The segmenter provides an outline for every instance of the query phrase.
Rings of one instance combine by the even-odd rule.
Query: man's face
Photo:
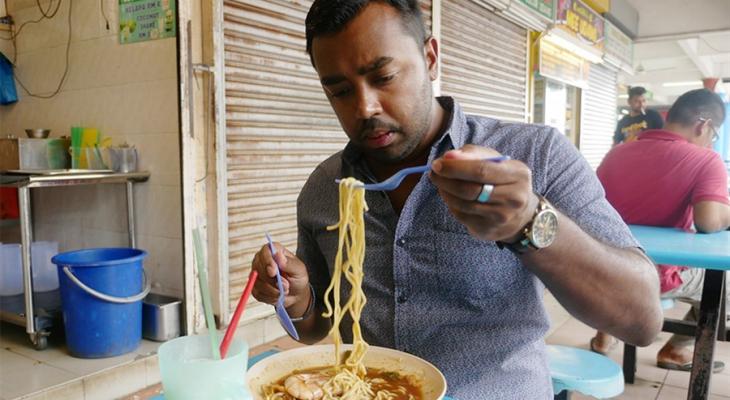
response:
[[[312,57],[326,95],[351,143],[363,151],[367,157],[387,163],[396,163],[408,158],[425,138],[431,127],[433,98],[431,83],[436,77],[436,55],[435,42],[429,41],[427,45],[417,44],[413,37],[407,33],[396,10],[382,3],[371,3],[339,33],[315,37],[312,46]]]
[[[628,103],[632,111],[635,113],[641,114],[646,107],[647,100],[646,99],[644,95],[639,95],[637,96],[633,96],[629,98]]]

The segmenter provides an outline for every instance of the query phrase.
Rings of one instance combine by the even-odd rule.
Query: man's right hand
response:
[[[255,255],[252,265],[253,270],[257,271],[259,276],[254,286],[252,293],[257,300],[268,304],[275,304],[279,296],[279,292],[276,281],[276,262],[278,262],[282,277],[282,284],[286,296],[284,302],[285,307],[293,318],[303,314],[309,304],[311,293],[309,287],[308,272],[303,262],[279,243],[273,243],[277,250],[275,263],[268,245],[264,245]]]

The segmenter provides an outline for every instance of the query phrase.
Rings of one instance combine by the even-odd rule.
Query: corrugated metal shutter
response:
[[[588,86],[582,93],[582,105],[580,139],[579,149],[592,167],[596,169],[607,152],[611,149],[613,132],[616,126],[617,70],[601,64],[593,64],[590,68]]]
[[[322,90],[305,50],[304,20],[313,1],[291,0],[224,0],[225,95],[227,154],[229,273],[229,309],[233,309],[242,292],[254,254],[264,244],[263,231],[267,231],[278,241],[295,251],[296,239],[296,199],[302,186],[314,168],[327,157],[344,147],[346,138]],[[247,307],[247,319],[271,313],[272,307]],[[430,28],[430,0],[422,5]]]
[[[527,33],[525,29],[505,20],[479,5],[467,0],[443,0],[441,21],[442,93],[455,97],[467,113],[487,116],[504,120],[522,122],[526,120]]]
[[[296,199],[303,184],[316,165],[330,155],[344,147],[346,138],[322,90],[305,50],[304,20],[312,1],[278,0],[255,0],[237,1],[225,0],[224,6],[225,90],[226,96],[229,274],[230,309],[234,307],[242,292],[254,254],[264,243],[263,232],[267,231],[293,251],[296,244]]]

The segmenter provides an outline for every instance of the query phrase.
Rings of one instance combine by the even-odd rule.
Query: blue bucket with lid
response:
[[[144,250],[130,248],[97,248],[60,253],[50,260],[57,266],[58,270],[64,324],[67,346],[72,356],[82,358],[100,358],[116,356],[135,350],[140,344],[142,332],[142,300],[149,293],[150,284],[144,276],[143,261],[147,254]]]

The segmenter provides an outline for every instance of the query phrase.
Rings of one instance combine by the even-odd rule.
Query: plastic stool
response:
[[[624,384],[622,370],[619,365],[607,357],[587,350],[571,347],[556,345],[546,345],[555,399],[562,398],[567,399],[569,393],[574,391],[600,399],[614,397],[622,393],[624,389]]]

